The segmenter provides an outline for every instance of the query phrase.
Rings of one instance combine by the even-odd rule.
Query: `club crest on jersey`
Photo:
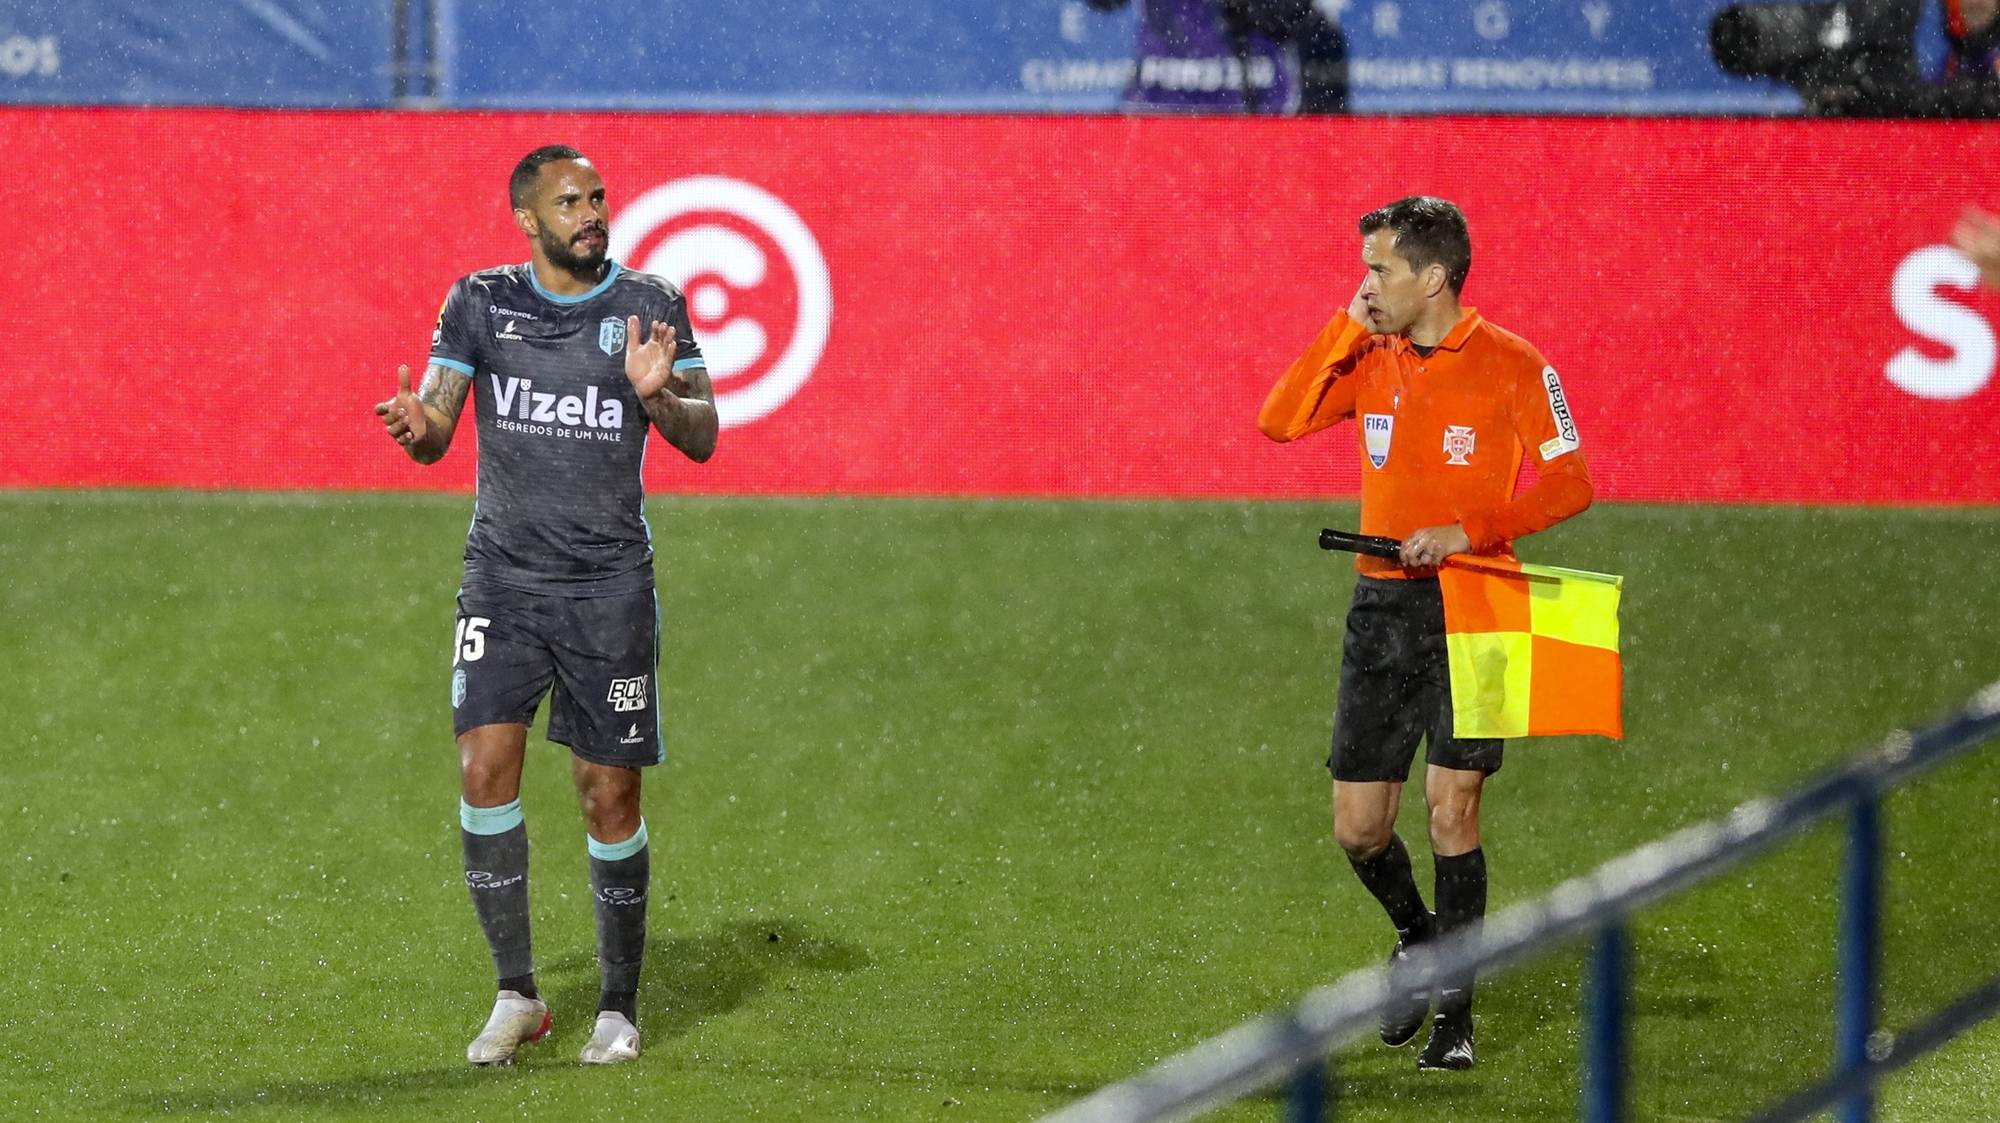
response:
[[[1390,449],[1394,419],[1394,415],[1380,414],[1364,414],[1363,419],[1363,433],[1365,450],[1373,467],[1379,470],[1384,467]]]
[[[599,348],[608,355],[616,355],[625,348],[627,328],[624,318],[608,317],[600,321]]]
[[[1468,457],[1474,453],[1476,436],[1472,426],[1447,425],[1442,448],[1448,455],[1447,465],[1470,466]]]

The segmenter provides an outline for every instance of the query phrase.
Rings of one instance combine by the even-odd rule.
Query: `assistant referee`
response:
[[[1502,741],[1458,738],[1453,732],[1438,564],[1457,553],[1510,556],[1513,539],[1547,528],[1587,508],[1593,493],[1573,417],[1555,371],[1531,345],[1459,303],[1472,260],[1469,232],[1462,210],[1444,199],[1417,195],[1369,212],[1359,222],[1366,276],[1358,292],[1272,388],[1259,415],[1259,428],[1274,441],[1289,442],[1353,417],[1362,461],[1361,532],[1403,540],[1400,559],[1357,557],[1359,573],[1346,625],[1331,756],[1334,833],[1357,875],[1383,906],[1398,933],[1391,964],[1424,940],[1478,922],[1486,912],[1487,866],[1478,831],[1484,780],[1501,767]],[[1417,1061],[1418,1069],[1473,1068],[1472,978],[1451,979],[1439,992],[1432,1032]],[[1435,915],[1425,905],[1404,843],[1393,829],[1418,740],[1427,741],[1425,791],[1435,869]],[[1411,1040],[1431,1010],[1431,994],[1414,992],[1382,1018],[1381,1037],[1393,1047]],[[1535,485],[1516,496],[1521,466],[1530,457],[1539,471]]]

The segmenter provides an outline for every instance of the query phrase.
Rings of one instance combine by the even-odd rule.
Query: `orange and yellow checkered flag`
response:
[[[1584,734],[1622,738],[1622,680],[1618,616],[1622,576],[1460,554],[1440,568],[1455,734],[1467,738]]]

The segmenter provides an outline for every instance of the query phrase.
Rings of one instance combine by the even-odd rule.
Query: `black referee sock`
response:
[[[506,985],[525,976],[532,978],[533,967],[528,894],[529,844],[518,800],[499,807],[475,808],[461,800],[461,834],[466,883],[482,930],[486,938],[502,989],[520,989]]]
[[[650,864],[647,830],[643,820],[632,838],[618,843],[604,843],[594,838],[588,838],[590,873],[596,916],[601,984],[600,1011],[615,1009],[633,1019],[645,945]]]
[[[1487,895],[1487,866],[1482,847],[1463,854],[1435,857],[1435,897],[1437,904],[1437,927],[1441,935],[1461,928],[1478,924],[1485,914]],[[1441,993],[1440,1014],[1460,1014],[1470,1011],[1475,981],[1470,974],[1447,981]]]
[[[1357,876],[1382,905],[1401,936],[1409,943],[1415,944],[1429,937],[1431,927],[1429,915],[1414,878],[1407,848],[1399,835],[1392,833],[1390,843],[1381,853],[1367,859],[1348,858]]]

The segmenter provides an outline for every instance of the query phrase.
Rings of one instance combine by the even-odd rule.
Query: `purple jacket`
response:
[[[1135,40],[1135,71],[1123,99],[1129,109],[1154,112],[1244,112],[1244,66],[1212,0],[1138,0],[1140,13]],[[1245,40],[1252,108],[1257,112],[1282,113],[1296,109],[1298,83],[1291,51],[1252,31]]]

